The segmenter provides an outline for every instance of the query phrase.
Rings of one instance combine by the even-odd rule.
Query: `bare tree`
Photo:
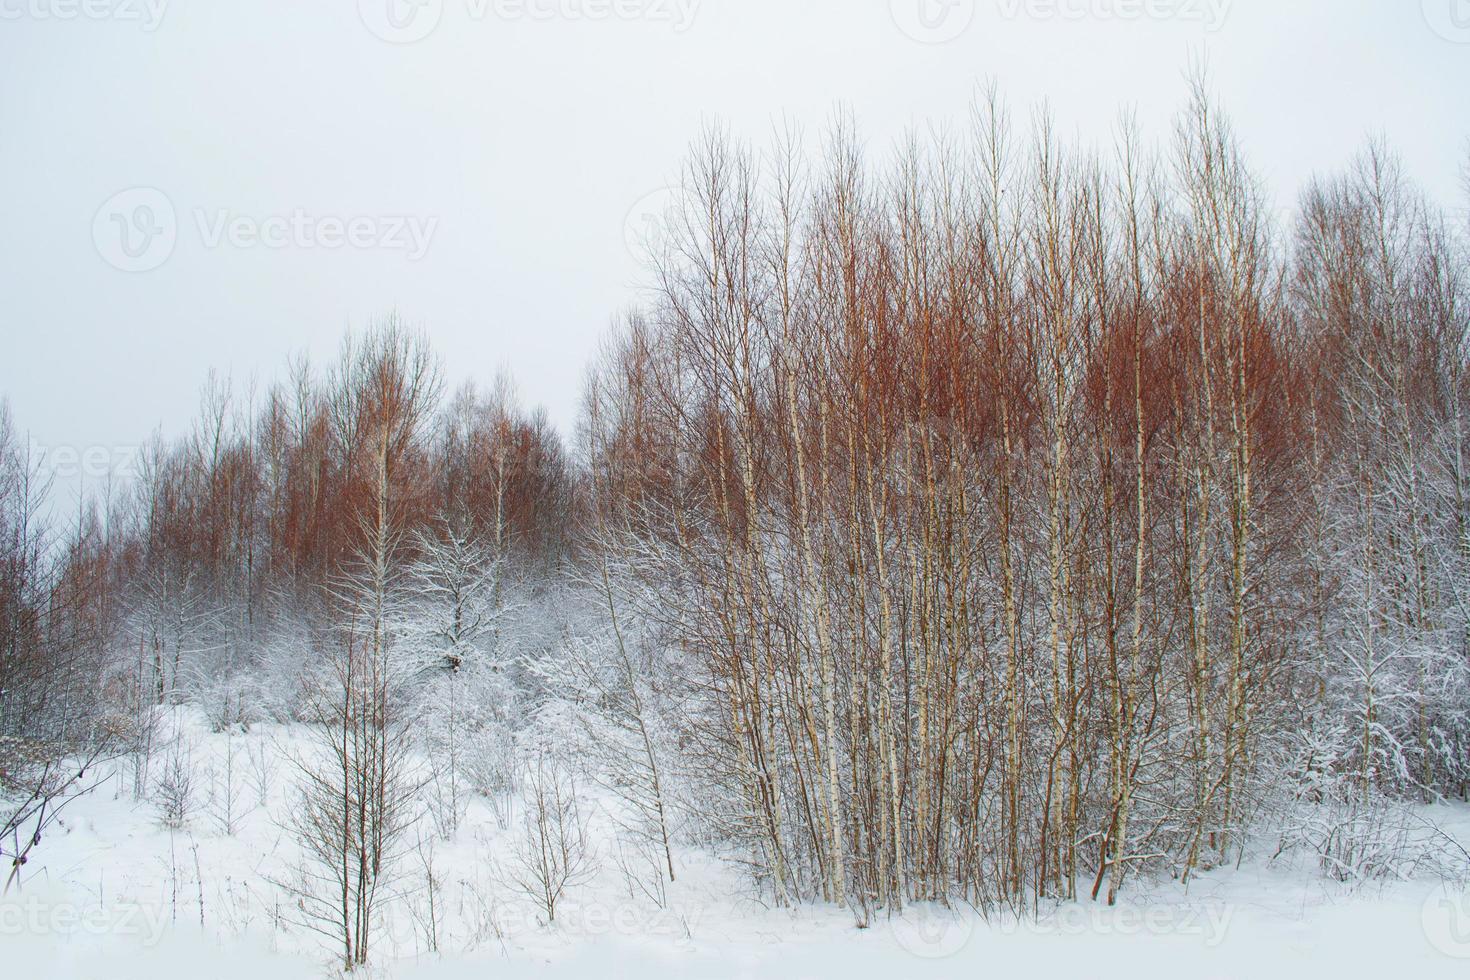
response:
[[[360,346],[345,348],[332,409],[339,447],[349,465],[361,466],[364,486],[355,559],[344,569],[331,591],[339,620],[327,669],[310,703],[310,718],[320,739],[316,752],[301,759],[302,797],[295,828],[314,862],[302,890],[310,925],[339,942],[346,969],[366,964],[386,884],[394,874],[400,843],[412,817],[417,787],[409,753],[411,716],[403,687],[409,673],[394,623],[401,622],[403,530],[422,428],[437,394],[437,372],[425,344],[391,321],[370,335]]]
[[[548,923],[554,923],[556,911],[569,889],[587,881],[597,870],[597,854],[588,836],[586,818],[582,812],[575,780],[567,770],[540,754],[528,768],[524,778],[522,831],[503,873],[508,881],[545,911]]]

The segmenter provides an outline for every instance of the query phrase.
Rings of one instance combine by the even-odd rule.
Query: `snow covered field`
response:
[[[389,915],[374,951],[374,974],[397,977],[875,977],[1016,975],[1155,976],[1463,976],[1470,965],[1470,894],[1424,880],[1348,890],[1307,869],[1257,858],[1198,876],[1186,890],[1176,882],[1134,882],[1115,909],[1085,901],[1056,907],[1034,921],[984,921],[972,912],[915,907],[899,919],[880,915],[860,930],[848,910],[814,907],[787,910],[764,908],[737,867],[686,848],[677,857],[678,878],[658,903],[623,872],[600,813],[598,874],[568,895],[553,927],[504,880],[503,867],[517,825],[502,831],[489,807],[476,803],[455,841],[436,840],[427,823],[401,858]],[[192,777],[190,811],[183,830],[164,830],[156,801],[134,802],[127,764],[115,764],[90,794],[72,803],[34,854],[22,889],[12,889],[0,909],[8,976],[142,978],[198,976],[283,979],[329,975],[330,947],[302,924],[288,886],[301,859],[286,822],[294,791],[287,757],[301,742],[299,730],[264,725],[226,738],[189,717],[184,727]],[[1470,840],[1470,807],[1436,807],[1424,814],[1464,843]],[[233,834],[225,833],[227,784],[233,787]]]

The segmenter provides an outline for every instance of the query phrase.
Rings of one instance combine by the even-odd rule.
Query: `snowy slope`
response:
[[[409,978],[535,977],[872,977],[1024,975],[1257,977],[1292,976],[1464,976],[1470,968],[1470,896],[1425,880],[1347,891],[1305,870],[1258,861],[1200,876],[1190,884],[1136,882],[1116,909],[1085,902],[1060,906],[1035,921],[983,921],[973,913],[919,907],[859,930],[845,909],[764,909],[736,868],[686,850],[662,909],[630,883],[617,866],[603,826],[602,859],[596,880],[574,891],[550,928],[525,899],[512,894],[496,870],[515,831],[501,831],[488,809],[477,805],[455,841],[411,846],[401,862],[398,899],[373,952],[375,974]],[[120,764],[89,795],[75,802],[36,852],[23,888],[8,895],[0,909],[9,976],[148,978],[196,976],[287,979],[331,974],[331,951],[322,938],[301,926],[286,887],[300,858],[284,822],[292,798],[288,763],[268,774],[264,806],[248,760],[297,751],[299,731],[265,726],[231,738],[207,732],[192,718],[186,720],[197,804],[183,831],[164,830],[154,803],[133,801],[129,771]],[[226,752],[235,752],[237,826],[233,835],[221,831]],[[1440,806],[1425,813],[1463,842],[1470,839],[1470,810]],[[426,867],[437,879],[431,928]]]

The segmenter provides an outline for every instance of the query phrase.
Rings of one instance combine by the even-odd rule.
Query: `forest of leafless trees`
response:
[[[1114,899],[1134,875],[1189,877],[1255,848],[1302,853],[1336,879],[1374,878],[1434,857],[1413,845],[1413,803],[1466,796],[1470,765],[1470,260],[1464,212],[1429,202],[1376,141],[1278,213],[1219,108],[1197,84],[1171,133],[1148,139],[1125,117],[1105,147],[1062,141],[1044,113],[1017,121],[994,93],[981,94],[965,127],[905,142],[880,162],[841,117],[817,143],[789,131],[756,148],[714,129],[695,143],[653,264],[658,288],[619,322],[590,369],[575,439],[521,408],[509,381],[447,393],[427,335],[391,318],[350,339],[331,365],[298,363],[264,392],[212,376],[191,435],[147,445],[137,475],[80,508],[46,508],[44,467],[9,414],[0,414],[0,732],[45,754],[102,752],[135,760],[143,791],[160,707],[193,703],[218,727],[296,720],[318,732],[321,751],[301,760],[300,832],[321,866],[301,883],[348,964],[366,961],[373,905],[416,806],[451,835],[471,794],[502,802],[529,792],[535,833],[556,843],[557,864],[519,869],[551,906],[580,866],[576,782],[621,800],[621,858],[654,883],[677,875],[676,845],[704,846],[742,864],[767,902],[844,904],[860,919],[927,900],[1025,911],[1048,899]],[[17,758],[5,763],[8,795],[63,800],[68,778]],[[0,854],[20,861],[46,816],[12,810]]]

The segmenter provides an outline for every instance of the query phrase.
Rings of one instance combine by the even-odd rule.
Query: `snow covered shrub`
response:
[[[279,765],[279,753],[276,747],[268,743],[254,742],[247,746],[247,760],[248,764],[247,781],[255,795],[257,806],[264,807],[268,805],[269,799]]]
[[[113,748],[125,761],[130,789],[134,800],[141,801],[147,797],[151,786],[153,759],[163,740],[162,724],[164,709],[158,704],[155,690],[145,682],[143,662],[136,649],[127,656],[117,656],[103,674],[102,691],[103,707],[99,725],[108,735]]]
[[[514,755],[515,733],[521,721],[519,690],[508,673],[503,633],[508,618],[519,606],[507,598],[504,563],[499,550],[446,518],[414,538],[419,557],[410,567],[406,578],[406,610],[398,627],[415,663],[420,706],[419,743],[431,764],[426,799],[441,837],[452,837],[460,824],[473,793],[488,798],[503,827],[508,819],[509,799],[515,788]]]
[[[229,837],[236,833],[243,810],[244,773],[232,726],[227,729],[222,758],[211,762],[204,771],[208,787],[206,809],[220,832]]]
[[[619,801],[612,818],[635,853],[654,856],[653,874],[675,879],[671,843],[676,823],[670,789],[675,766],[671,747],[675,732],[665,719],[663,701],[656,689],[655,647],[640,631],[624,627],[615,610],[606,628],[591,627],[582,635],[567,635],[561,644],[531,668],[547,698],[536,715],[534,737],[544,744],[554,744],[574,753],[588,777]]]
[[[154,784],[154,801],[162,825],[171,830],[178,830],[183,828],[196,808],[197,789],[192,745],[183,734],[179,732],[172,741],[163,760],[162,769]]]
[[[443,894],[445,882],[443,869],[437,862],[434,835],[418,832],[414,849],[419,885],[408,894],[407,908],[419,939],[428,952],[437,953],[439,949],[445,911]]]
[[[597,872],[597,856],[581,806],[576,780],[570,772],[544,756],[539,756],[526,770],[522,791],[523,823],[513,853],[503,870],[507,883],[536,903],[546,914],[548,923],[554,923],[557,908],[569,889],[589,880]]]
[[[88,747],[81,754],[69,757],[59,756],[57,743],[4,734],[0,734],[0,867],[7,869],[0,881],[0,897],[19,881],[31,854],[69,803],[96,788],[99,782],[93,770],[108,751],[105,740]]]
[[[248,659],[230,658],[211,664],[212,668],[194,679],[195,701],[202,708],[212,732],[222,732],[233,727],[246,731],[253,725],[271,718],[276,712],[276,696],[267,688],[276,681],[265,664],[252,653]]]
[[[1365,779],[1355,732],[1350,726],[1315,719],[1301,733],[1290,733],[1282,740],[1296,747],[1295,755],[1282,769],[1283,777],[1275,788],[1278,808],[1274,816],[1278,841],[1273,860],[1306,856],[1326,878],[1351,886],[1379,880],[1408,880],[1424,874],[1450,880],[1462,880],[1470,870],[1470,858],[1412,803],[1387,793],[1371,778]]]
[[[469,661],[457,671],[436,672],[423,687],[416,738],[420,749],[429,761],[426,800],[440,835],[448,839],[456,832],[472,797],[477,794],[486,798],[503,829],[508,824],[509,810],[517,785],[515,756],[516,732],[520,719],[518,690],[496,667]]]
[[[1373,791],[1366,799],[1354,792],[1292,807],[1287,824],[1281,830],[1276,858],[1297,853],[1308,855],[1325,877],[1351,886],[1379,880],[1408,881],[1424,875],[1446,880],[1463,880],[1470,869],[1470,864],[1451,838],[1407,804]]]

